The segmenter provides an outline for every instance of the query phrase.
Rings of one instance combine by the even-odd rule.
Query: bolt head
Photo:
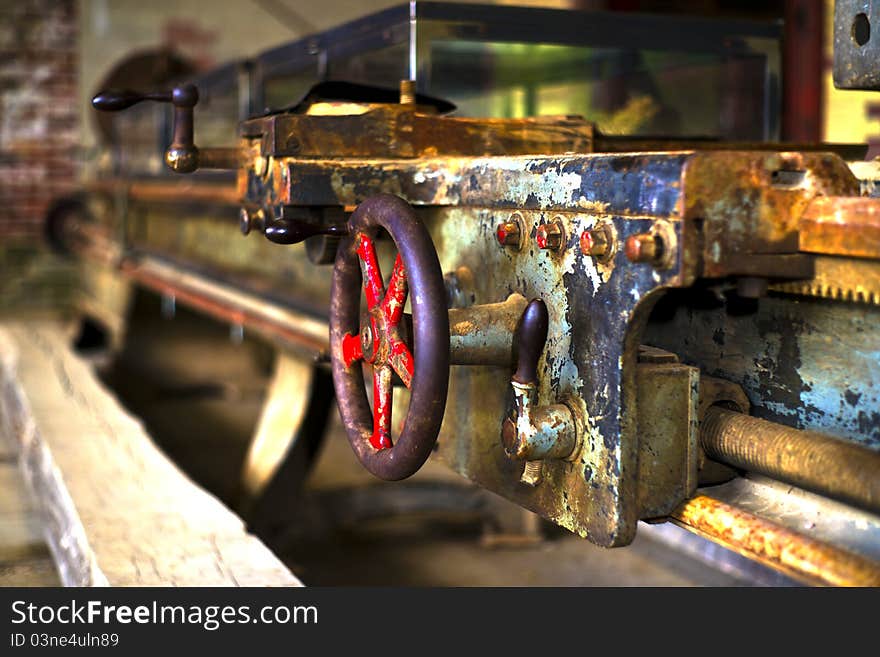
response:
[[[600,258],[607,256],[611,250],[611,245],[606,231],[602,229],[585,230],[580,237],[580,245],[582,253],[591,257]]]
[[[519,246],[520,242],[521,232],[519,225],[516,221],[507,221],[498,225],[496,229],[496,237],[499,244],[503,246]]]
[[[646,263],[656,261],[660,253],[658,239],[654,234],[645,233],[632,235],[627,238],[624,245],[624,252],[629,261],[635,263]]]
[[[551,223],[547,224],[542,224],[538,226],[535,240],[538,247],[543,250],[558,250],[562,245],[562,240],[563,234],[561,226],[557,223]]]

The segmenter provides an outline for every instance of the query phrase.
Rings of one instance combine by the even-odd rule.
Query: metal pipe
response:
[[[514,334],[519,320],[528,302],[521,294],[513,293],[504,302],[449,309],[450,340],[450,363],[456,365],[486,365],[511,366],[513,362],[513,350]]]
[[[716,406],[709,408],[701,424],[700,435],[701,444],[709,458],[749,471],[756,472],[850,503],[874,512],[880,512],[880,454],[866,448],[815,432],[799,430],[732,411]]]

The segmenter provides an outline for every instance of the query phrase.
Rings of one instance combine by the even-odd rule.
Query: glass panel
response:
[[[114,116],[114,125],[119,138],[119,147],[116,152],[121,159],[122,171],[129,173],[152,174],[164,173],[163,156],[168,139],[165,134],[166,116],[169,111],[167,105],[150,102],[144,102]]]
[[[234,86],[227,86],[223,88],[200,89],[200,97],[194,112],[194,137],[196,145],[200,147],[229,147],[235,144],[238,128],[238,89]]]
[[[290,106],[299,101],[318,80],[317,75],[309,70],[288,75],[274,77],[266,80],[264,84],[264,104],[266,108],[275,110]]]
[[[527,116],[577,114],[593,121],[607,134],[721,137],[731,139],[763,139],[764,92],[766,59],[759,55],[735,58],[718,54],[581,47],[558,45],[443,40],[430,44],[429,85],[430,93],[453,100],[459,106],[459,114],[469,116],[523,117]]]
[[[394,89],[398,89],[400,80],[408,77],[408,60],[409,52],[407,43],[399,43],[342,58],[329,59],[328,64],[327,79],[355,82]]]

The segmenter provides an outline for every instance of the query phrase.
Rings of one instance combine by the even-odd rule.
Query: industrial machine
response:
[[[670,521],[806,582],[841,584],[880,584],[880,207],[870,179],[857,177],[847,162],[864,158],[864,146],[779,143],[780,34],[774,25],[420,2],[402,6],[162,90],[103,91],[93,101],[97,110],[122,111],[113,123],[115,141],[82,196],[57,205],[49,226],[53,239],[84,262],[83,311],[123,333],[122,279],[264,336],[292,354],[331,368],[337,406],[353,450],[364,467],[383,480],[404,480],[434,457],[468,479],[603,547],[627,546],[640,523]]]

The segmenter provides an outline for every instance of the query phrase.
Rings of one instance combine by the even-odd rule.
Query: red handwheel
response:
[[[361,462],[371,473],[385,480],[399,480],[414,474],[426,461],[437,438],[445,409],[449,370],[449,329],[446,296],[440,265],[430,235],[409,204],[396,196],[378,195],[362,202],[349,219],[349,234],[339,246],[333,272],[330,313],[330,340],[333,380],[341,417],[353,449]],[[401,433],[394,442],[391,433],[393,372],[397,374],[410,393],[410,404]],[[386,289],[375,252],[374,241],[381,227],[389,233],[399,250]],[[412,351],[407,344],[402,325],[404,307],[410,289],[412,293]],[[370,363],[373,371],[373,407],[371,411],[365,391],[362,362]],[[367,303],[366,313],[362,315],[360,309],[361,283]]]

